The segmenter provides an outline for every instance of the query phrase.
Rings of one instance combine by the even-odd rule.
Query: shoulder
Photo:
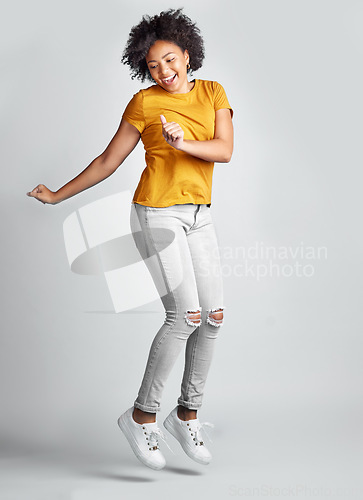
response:
[[[205,92],[214,96],[224,91],[223,87],[219,82],[210,80],[198,80],[199,86],[200,89]]]
[[[157,94],[158,92],[158,85],[152,85],[148,87],[143,89],[141,89],[135,93],[131,99],[131,101],[135,101],[139,103],[144,100],[145,97],[149,97]]]
[[[160,87],[156,84],[155,84],[140,90],[139,92],[142,96],[143,98],[148,97],[152,97],[160,94]]]
[[[213,103],[214,108],[216,111],[220,109],[227,108],[231,109],[231,114],[233,117],[233,111],[229,103],[224,87],[220,83],[216,81],[204,80],[200,80],[200,88],[204,89],[204,91],[211,103]]]
[[[215,89],[221,86],[222,85],[218,82],[213,80],[208,80],[198,79],[199,85],[204,87],[206,88]]]

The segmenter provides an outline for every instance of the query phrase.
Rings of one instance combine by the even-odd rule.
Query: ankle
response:
[[[156,413],[153,413],[145,412],[142,410],[134,407],[133,413],[132,416],[135,422],[140,424],[157,422],[156,421]]]
[[[178,405],[177,414],[177,415],[181,420],[185,421],[195,419],[197,418],[197,410],[189,409],[181,405]]]

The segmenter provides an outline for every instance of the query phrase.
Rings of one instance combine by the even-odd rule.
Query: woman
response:
[[[208,464],[211,460],[211,454],[203,442],[197,411],[202,405],[203,392],[219,329],[223,322],[223,295],[217,239],[210,211],[214,162],[230,162],[233,149],[232,111],[222,86],[214,81],[196,79],[188,81],[188,73],[201,67],[204,56],[204,44],[198,28],[180,9],[170,9],[152,17],[144,16],[139,24],[132,29],[121,61],[131,68],[131,77],[152,81],[153,85],[136,93],[126,107],[117,132],[103,153],[75,178],[54,193],[41,184],[27,194],[44,203],[56,204],[100,182],[111,175],[124,161],[141,139],[144,145],[146,165],[132,200],[130,222],[135,243],[153,278],[166,312],[166,318],[152,342],[143,379],[134,405],[121,415],[118,421],[136,456],[146,465],[156,470],[165,467],[165,459],[158,445],[158,437],[164,438],[156,419],[165,382],[181,350],[185,347],[185,367],[178,404],[164,421],[165,428],[177,439],[188,456],[199,463]]]

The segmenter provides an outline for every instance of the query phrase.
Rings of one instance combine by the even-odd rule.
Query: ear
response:
[[[186,64],[190,63],[189,62],[189,54],[187,50],[185,48],[184,55]]]

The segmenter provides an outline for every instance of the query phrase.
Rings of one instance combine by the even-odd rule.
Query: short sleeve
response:
[[[215,110],[222,109],[226,108],[231,110],[231,117],[233,117],[233,110],[230,105],[224,89],[222,85],[217,82],[213,82],[214,84],[214,108]]]
[[[141,134],[145,128],[145,121],[143,107],[143,96],[142,91],[137,92],[139,93],[134,94],[133,98],[129,102],[125,109],[124,114],[123,112],[122,118],[137,128]]]

